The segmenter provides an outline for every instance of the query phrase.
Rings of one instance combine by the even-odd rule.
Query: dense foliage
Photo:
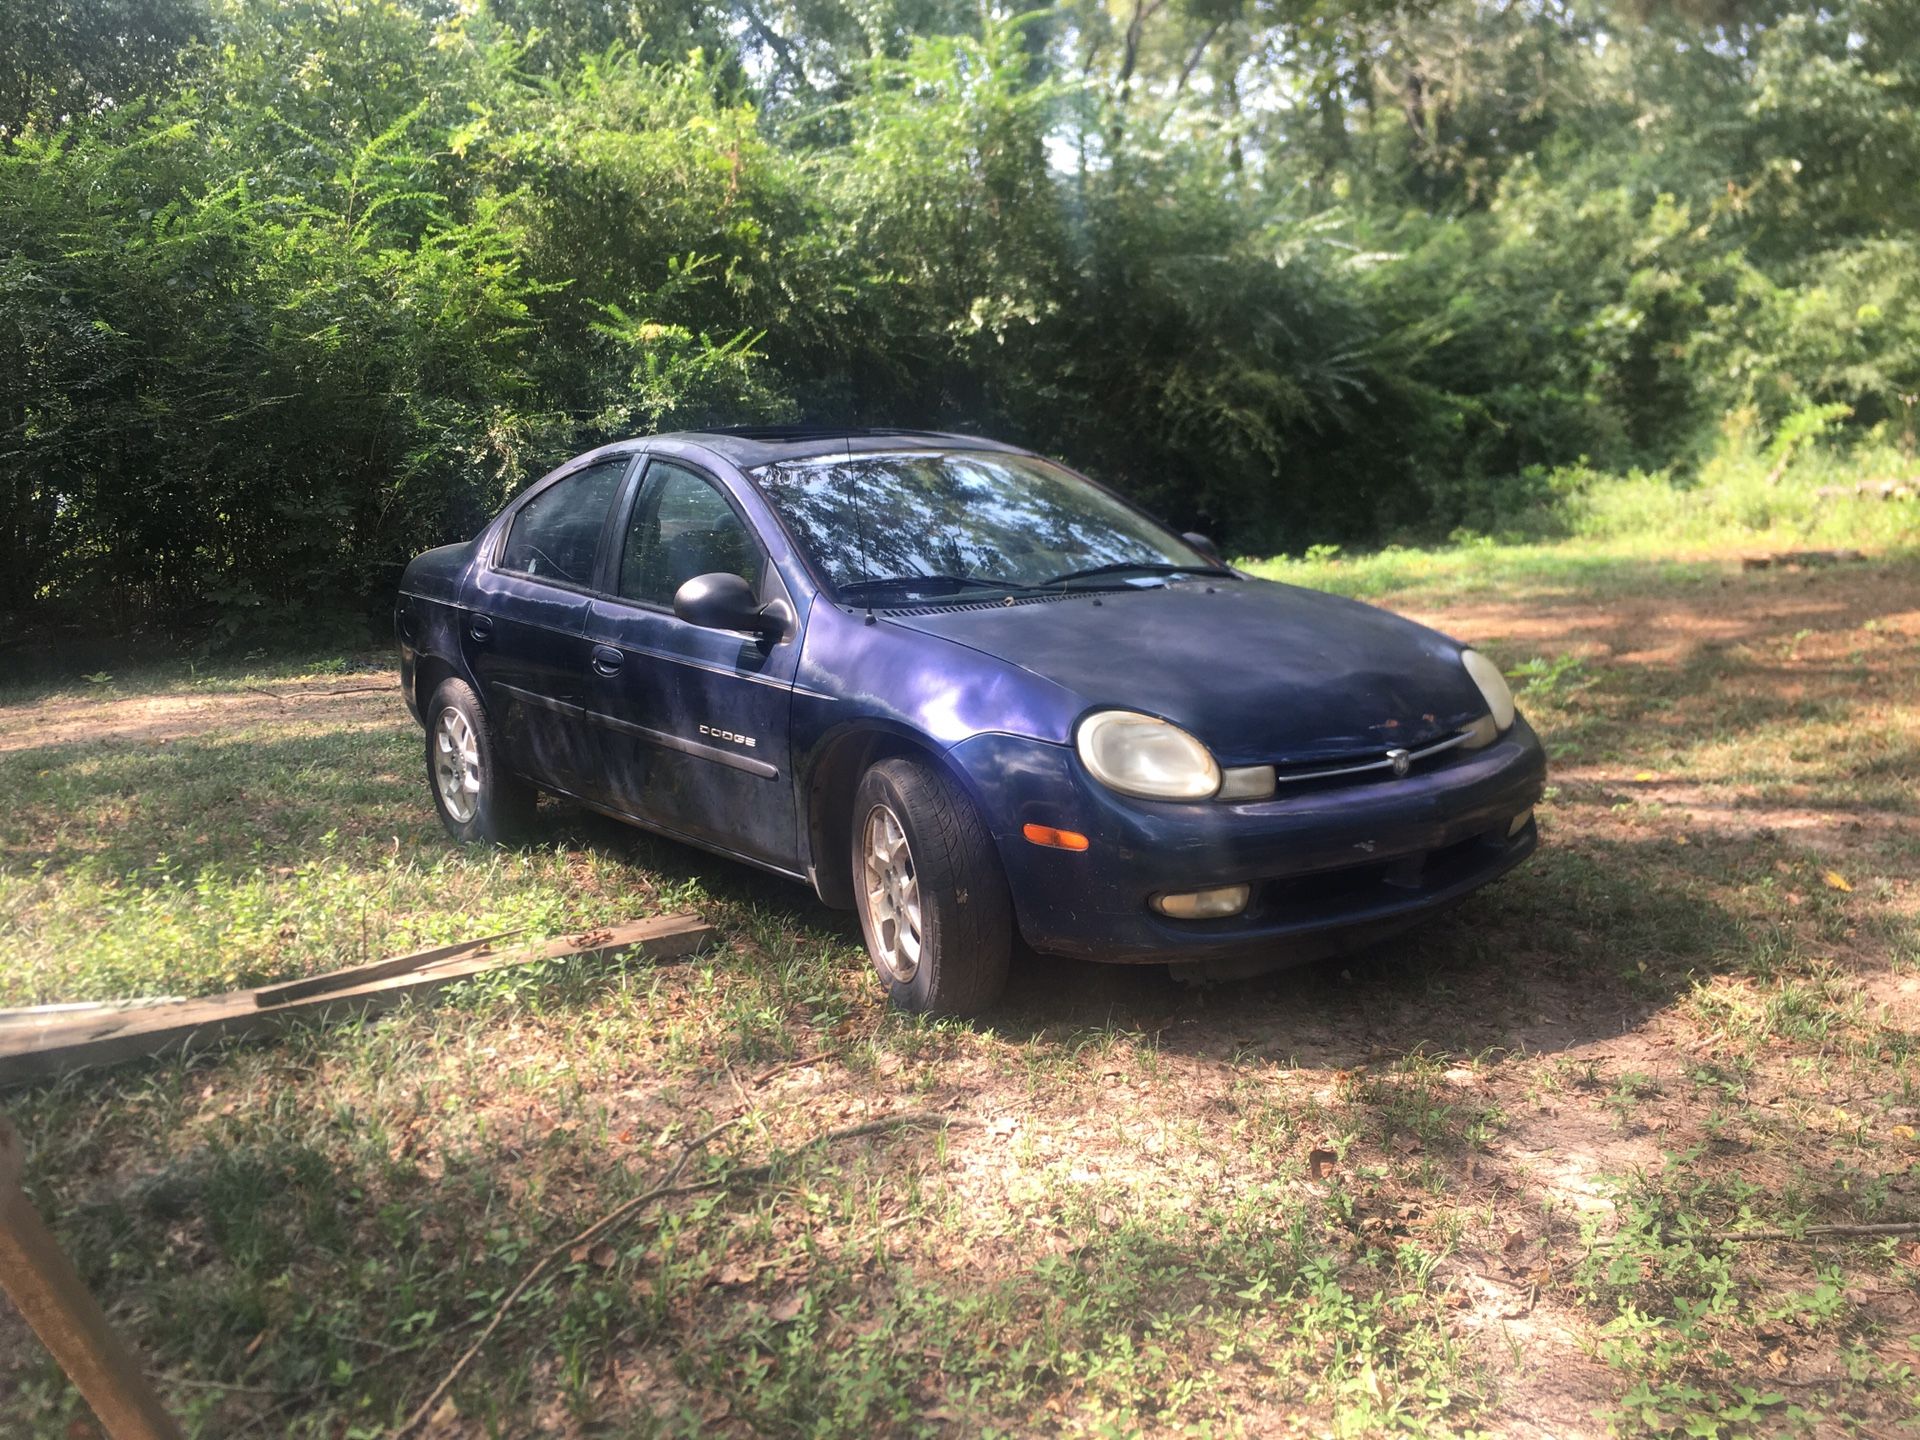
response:
[[[795,417],[977,429],[1063,456],[1240,550],[1546,524],[1587,467],[1664,467],[1682,485],[1729,424],[1785,458],[1819,432],[1848,427],[1910,449],[1920,367],[1920,0],[1840,0],[1821,9],[1721,0],[1666,7],[1588,0],[1115,0],[1013,16],[925,0],[119,0],[0,0],[0,613],[101,625],[212,626],[215,636],[383,601],[406,554],[462,533],[548,464],[606,437],[661,427]]]

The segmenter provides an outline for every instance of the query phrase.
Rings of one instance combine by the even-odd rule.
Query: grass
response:
[[[11,1093],[33,1195],[193,1435],[383,1436],[423,1398],[538,1256],[658,1180],[693,1134],[735,1120],[687,1169],[712,1188],[664,1199],[534,1284],[434,1425],[438,1435],[1329,1435],[1891,1433],[1920,1409],[1920,1246],[1913,1239],[1736,1244],[1726,1227],[1920,1219],[1920,829],[1912,787],[1920,745],[1920,563],[1896,551],[1832,570],[1743,572],[1727,545],[1670,561],[1638,543],[1587,541],[1281,563],[1273,572],[1381,600],[1471,639],[1505,664],[1556,758],[1539,859],[1461,911],[1377,952],[1206,992],[1178,989],[1161,972],[1044,962],[1022,968],[1006,1005],[979,1025],[921,1022],[882,1010],[850,925],[796,888],[552,805],[531,848],[497,855],[452,850],[432,820],[414,731],[376,658],[203,673],[167,670],[10,691],[0,712],[0,992],[7,1002],[215,990],[499,928],[541,934],[692,905],[717,923],[725,943],[688,963],[558,963],[473,984],[440,1005]],[[84,1409],[17,1322],[0,1310],[0,1436],[87,1435]],[[911,1110],[957,1122],[821,1144],[823,1133]]]
[[[1348,555],[1338,546],[1314,546],[1306,555],[1241,562],[1263,576],[1364,598],[1415,593],[1435,599],[1506,598],[1607,600],[1650,583],[1681,596],[1720,584],[1730,557],[1835,548],[1897,553],[1912,550],[1920,533],[1915,499],[1879,499],[1879,487],[1890,482],[1914,489],[1913,458],[1896,445],[1876,443],[1837,448],[1763,446],[1749,415],[1734,414],[1714,453],[1685,481],[1668,471],[1607,474],[1577,465],[1536,477],[1533,503],[1516,509],[1480,533],[1461,529],[1451,545],[1437,548],[1391,545],[1370,553]]]

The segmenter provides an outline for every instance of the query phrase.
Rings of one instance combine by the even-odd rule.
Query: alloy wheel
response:
[[[865,894],[871,941],[877,962],[895,983],[910,983],[919,967],[922,950],[922,911],[915,861],[903,826],[893,810],[884,804],[872,808],[866,819],[863,836]]]
[[[441,711],[435,726],[434,759],[435,781],[443,806],[456,824],[464,825],[473,819],[478,809],[483,777],[476,736],[472,726],[459,709],[449,705]]]

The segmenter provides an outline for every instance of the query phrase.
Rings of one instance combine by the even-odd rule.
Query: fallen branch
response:
[[[274,1386],[256,1385],[164,1373],[159,1371],[147,1371],[149,1379],[172,1386],[205,1389],[237,1394],[272,1395],[276,1393]]]
[[[1733,1228],[1708,1230],[1687,1235],[1677,1235],[1670,1229],[1661,1231],[1662,1239],[1694,1239],[1706,1241],[1757,1242],[1807,1241],[1831,1238],[1880,1238],[1920,1234],[1920,1221],[1859,1224],[1843,1223],[1809,1225],[1796,1229],[1781,1227],[1738,1229]],[[1596,1238],[1591,1243],[1597,1248],[1609,1247],[1625,1240],[1628,1236],[1617,1234]]]
[[[432,1417],[443,1400],[496,1330],[514,1304],[552,1264],[571,1253],[579,1245],[590,1244],[642,1208],[674,1190],[674,1182],[691,1157],[717,1136],[743,1119],[735,1116],[687,1143],[657,1186],[629,1200],[567,1240],[543,1254],[501,1302],[483,1330],[395,1435],[396,1440],[414,1433]],[[710,1188],[718,1182],[708,1182],[695,1188]]]
[[[579,1232],[544,1253],[500,1303],[481,1332],[411,1416],[394,1433],[393,1440],[404,1440],[427,1423],[505,1318],[509,1310],[551,1266],[583,1247],[594,1244],[654,1201],[673,1195],[696,1193],[765,1179],[792,1155],[735,1170],[722,1177],[686,1185],[674,1184],[689,1160],[716,1137],[745,1120],[748,1112],[734,1116],[688,1142],[656,1186],[626,1201]],[[801,1150],[842,1140],[912,1128],[973,1128],[978,1122],[927,1112],[908,1112],[829,1132],[806,1141]]]
[[[757,1075],[750,1083],[751,1087],[757,1089],[779,1074],[827,1059],[832,1057],[833,1051],[820,1051],[812,1054],[788,1060],[775,1065]]]
[[[1739,1241],[1792,1241],[1834,1237],[1845,1238],[1866,1238],[1920,1234],[1920,1221],[1867,1224],[1831,1224],[1811,1225],[1797,1231],[1779,1228],[1710,1231],[1708,1237],[1716,1240]]]
[[[893,1132],[897,1130],[921,1128],[946,1130],[979,1128],[979,1122],[930,1112],[908,1112],[825,1133],[806,1142],[799,1148],[803,1150],[843,1140]],[[729,1172],[724,1182],[729,1185],[766,1179],[790,1156]]]

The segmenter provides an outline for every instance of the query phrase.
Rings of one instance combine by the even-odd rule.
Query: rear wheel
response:
[[[450,836],[463,843],[510,844],[525,834],[532,820],[538,794],[528,782],[504,769],[491,724],[474,691],[464,681],[449,678],[436,690],[426,714],[426,766],[436,808]]]
[[[905,757],[882,761],[867,771],[856,792],[851,855],[857,909],[868,950],[891,1002],[910,1011],[955,1016],[976,1015],[991,1005],[1005,988],[1013,937],[1013,909],[992,840],[967,797],[951,779],[929,765]]]

